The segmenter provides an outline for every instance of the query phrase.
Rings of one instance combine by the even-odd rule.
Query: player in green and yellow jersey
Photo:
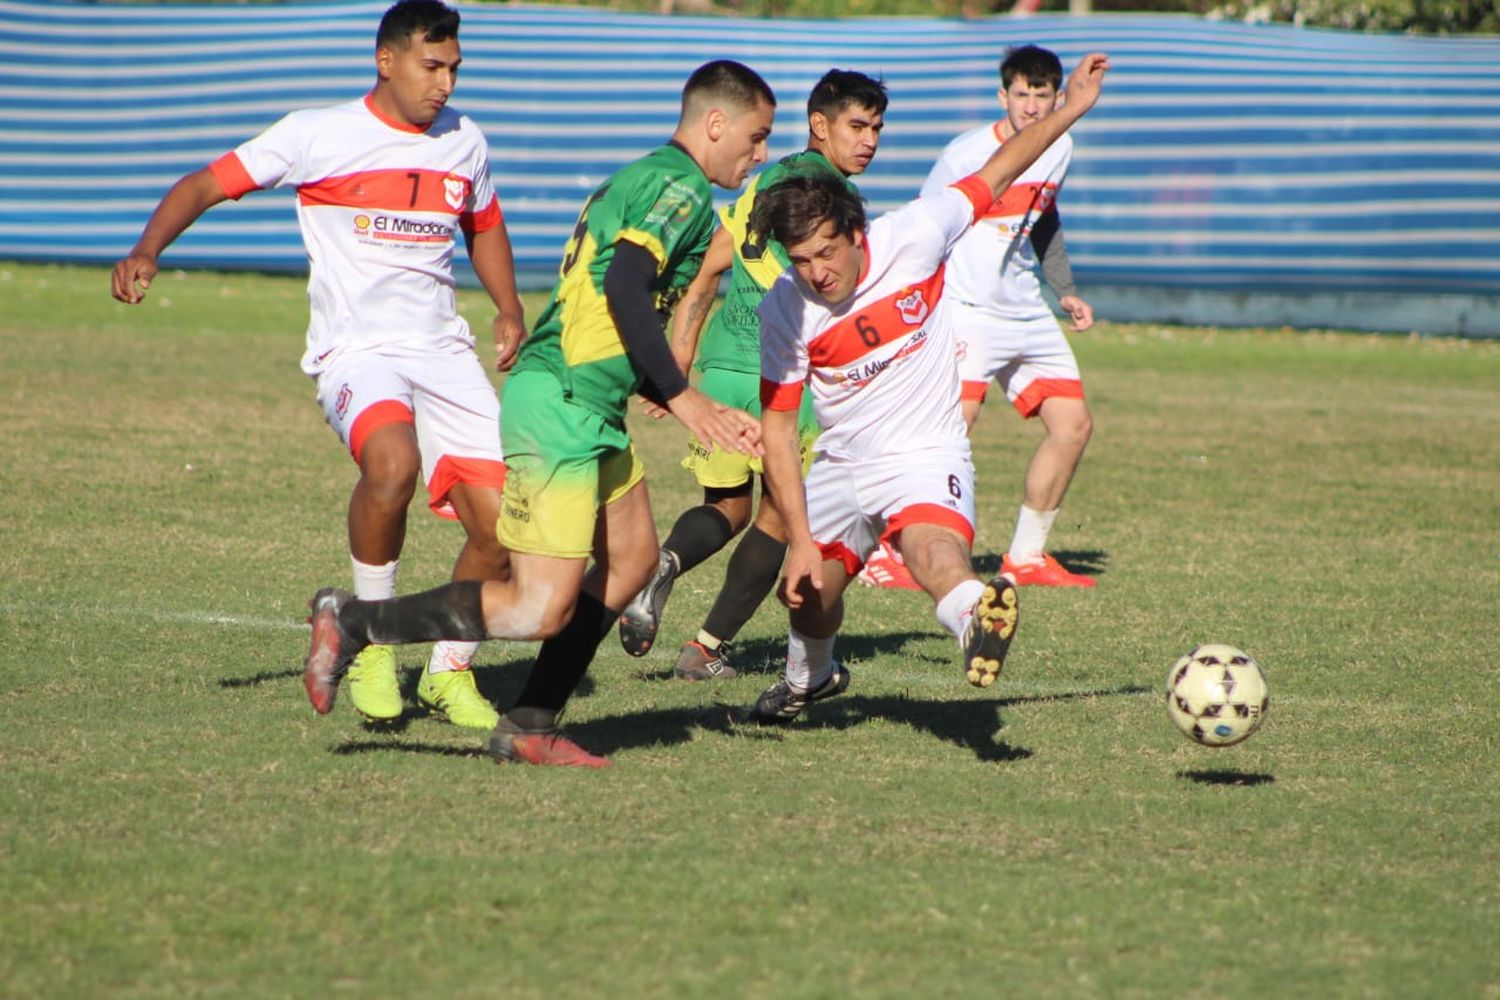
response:
[[[673,319],[672,351],[685,371],[696,351],[700,390],[721,403],[760,415],[760,301],[789,264],[785,250],[774,241],[760,246],[749,234],[748,222],[757,194],[793,172],[826,172],[839,176],[857,193],[852,177],[863,173],[876,153],[888,101],[883,83],[853,70],[831,70],[813,87],[807,104],[809,132],[807,149],[782,159],[759,174],[737,201],[719,211],[720,223],[706,257]],[[704,491],[703,503],[680,515],[661,550],[656,577],[627,605],[619,620],[622,645],[631,655],[642,656],[652,647],[674,579],[716,553],[751,522],[753,478],[762,471],[759,458],[719,447],[694,435],[683,465],[693,471]],[[745,625],[774,586],[788,545],[774,500],[763,488],[753,524],[731,556],[722,588],[696,638],[683,646],[673,674],[688,680],[727,679],[736,675],[722,648]],[[699,335],[725,270],[731,270],[731,286],[699,345]],[[800,426],[805,450],[817,434],[809,396],[805,396]]]
[[[759,423],[752,415],[711,399],[689,385],[665,338],[662,318],[691,283],[709,248],[713,224],[710,184],[735,190],[765,157],[776,102],[771,89],[753,69],[722,59],[698,68],[684,86],[680,121],[669,143],[619,170],[588,198],[565,249],[556,286],[503,389],[502,428],[507,469],[497,535],[511,553],[511,579],[458,583],[408,597],[367,603],[327,588],[313,598],[313,637],[304,680],[315,706],[329,706],[350,660],[365,644],[477,638],[545,639],[516,705],[503,715],[489,742],[492,757],[531,763],[600,767],[609,764],[561,735],[556,719],[626,602],[649,581],[658,563],[657,537],[640,464],[624,424],[626,405],[637,392],[674,415],[696,437],[724,450],[759,454]]]

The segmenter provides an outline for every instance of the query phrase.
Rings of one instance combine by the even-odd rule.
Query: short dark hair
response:
[[[748,228],[763,242],[770,238],[786,246],[798,244],[813,236],[827,223],[832,223],[837,234],[852,238],[855,231],[862,231],[867,223],[862,197],[850,188],[844,179],[824,169],[803,171],[793,170],[786,178],[757,193]]]
[[[1000,65],[1000,74],[1003,88],[1009,89],[1013,81],[1019,77],[1034,87],[1050,83],[1055,91],[1062,87],[1063,69],[1059,56],[1049,50],[1035,45],[1008,48]]]
[[[458,36],[461,14],[438,0],[399,0],[383,14],[377,33],[376,46],[380,47],[406,49],[413,33],[422,32],[424,42],[442,42]]]
[[[702,65],[690,75],[682,90],[682,109],[684,116],[688,113],[690,103],[697,101],[720,102],[742,109],[750,109],[763,102],[774,108],[776,104],[774,93],[769,85],[757,72],[741,63],[731,60],[715,60]]]
[[[831,69],[813,87],[807,102],[807,111],[809,116],[816,112],[822,114],[831,121],[852,105],[883,115],[888,104],[888,96],[883,81],[853,70]]]

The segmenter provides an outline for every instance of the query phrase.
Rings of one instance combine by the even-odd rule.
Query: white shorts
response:
[[[805,483],[810,529],[826,560],[840,559],[851,576],[857,573],[880,542],[916,522],[952,528],[973,543],[975,512],[973,495],[974,469],[967,439],[918,452],[904,452],[857,464],[815,458]]]
[[[1055,395],[1082,399],[1084,395],[1080,372],[1072,348],[1058,321],[1050,312],[1027,319],[1007,319],[983,308],[946,296],[941,304],[939,321],[951,329],[957,346],[962,399],[984,401],[991,378],[997,382],[1023,417],[1035,416],[1044,400]]]
[[[505,470],[500,438],[498,396],[476,353],[465,346],[447,352],[407,351],[387,346],[375,350],[356,350],[339,353],[316,378],[318,399],[327,420],[358,463],[364,443],[372,432],[390,423],[414,424],[431,509],[440,516],[456,517],[447,494],[458,483],[499,489],[503,486]]]

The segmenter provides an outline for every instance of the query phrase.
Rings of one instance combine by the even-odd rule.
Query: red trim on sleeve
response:
[[[958,512],[940,504],[916,503],[902,509],[888,519],[882,540],[889,539],[893,547],[901,530],[913,524],[927,524],[950,529],[962,535],[971,547],[974,539],[974,528],[967,518]]]
[[[438,461],[427,486],[429,497],[429,507],[436,515],[450,519],[457,519],[457,513],[449,500],[449,495],[454,486],[464,484],[484,488],[503,489],[507,468],[503,462],[489,459],[443,455]]]
[[[830,543],[816,543],[825,561],[838,561],[842,563],[848,576],[852,578],[860,571],[864,564],[864,560],[857,555],[840,541]]]
[[[971,204],[974,218],[979,218],[989,207],[994,199],[993,193],[990,185],[976,174],[966,177],[950,185],[964,194]]]
[[[1026,419],[1036,416],[1045,400],[1054,397],[1084,399],[1085,395],[1081,380],[1043,378],[1034,380],[1017,396],[1013,403],[1017,411]]]
[[[208,169],[228,198],[237,200],[245,194],[260,187],[249,174],[235,152],[230,151],[209,165]]]
[[[497,197],[492,197],[490,204],[480,212],[465,212],[460,215],[459,223],[463,231],[470,236],[488,231],[501,223],[503,216]]]
[[[961,400],[983,402],[987,395],[989,380],[984,381],[961,381]]]
[[[354,420],[349,433],[349,446],[351,454],[357,464],[360,460],[363,447],[370,434],[384,426],[397,423],[414,424],[413,411],[402,402],[395,400],[380,400],[363,409]]]
[[[763,410],[783,411],[795,411],[800,405],[804,384],[800,382],[787,384],[780,384],[762,377],[760,387],[760,397]]]

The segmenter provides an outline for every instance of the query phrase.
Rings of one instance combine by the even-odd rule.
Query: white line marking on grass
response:
[[[235,627],[265,630],[307,630],[306,622],[206,611],[176,611],[55,605],[28,605],[0,604],[0,613],[8,615],[62,615],[113,620],[143,620],[173,624],[225,625]]]

